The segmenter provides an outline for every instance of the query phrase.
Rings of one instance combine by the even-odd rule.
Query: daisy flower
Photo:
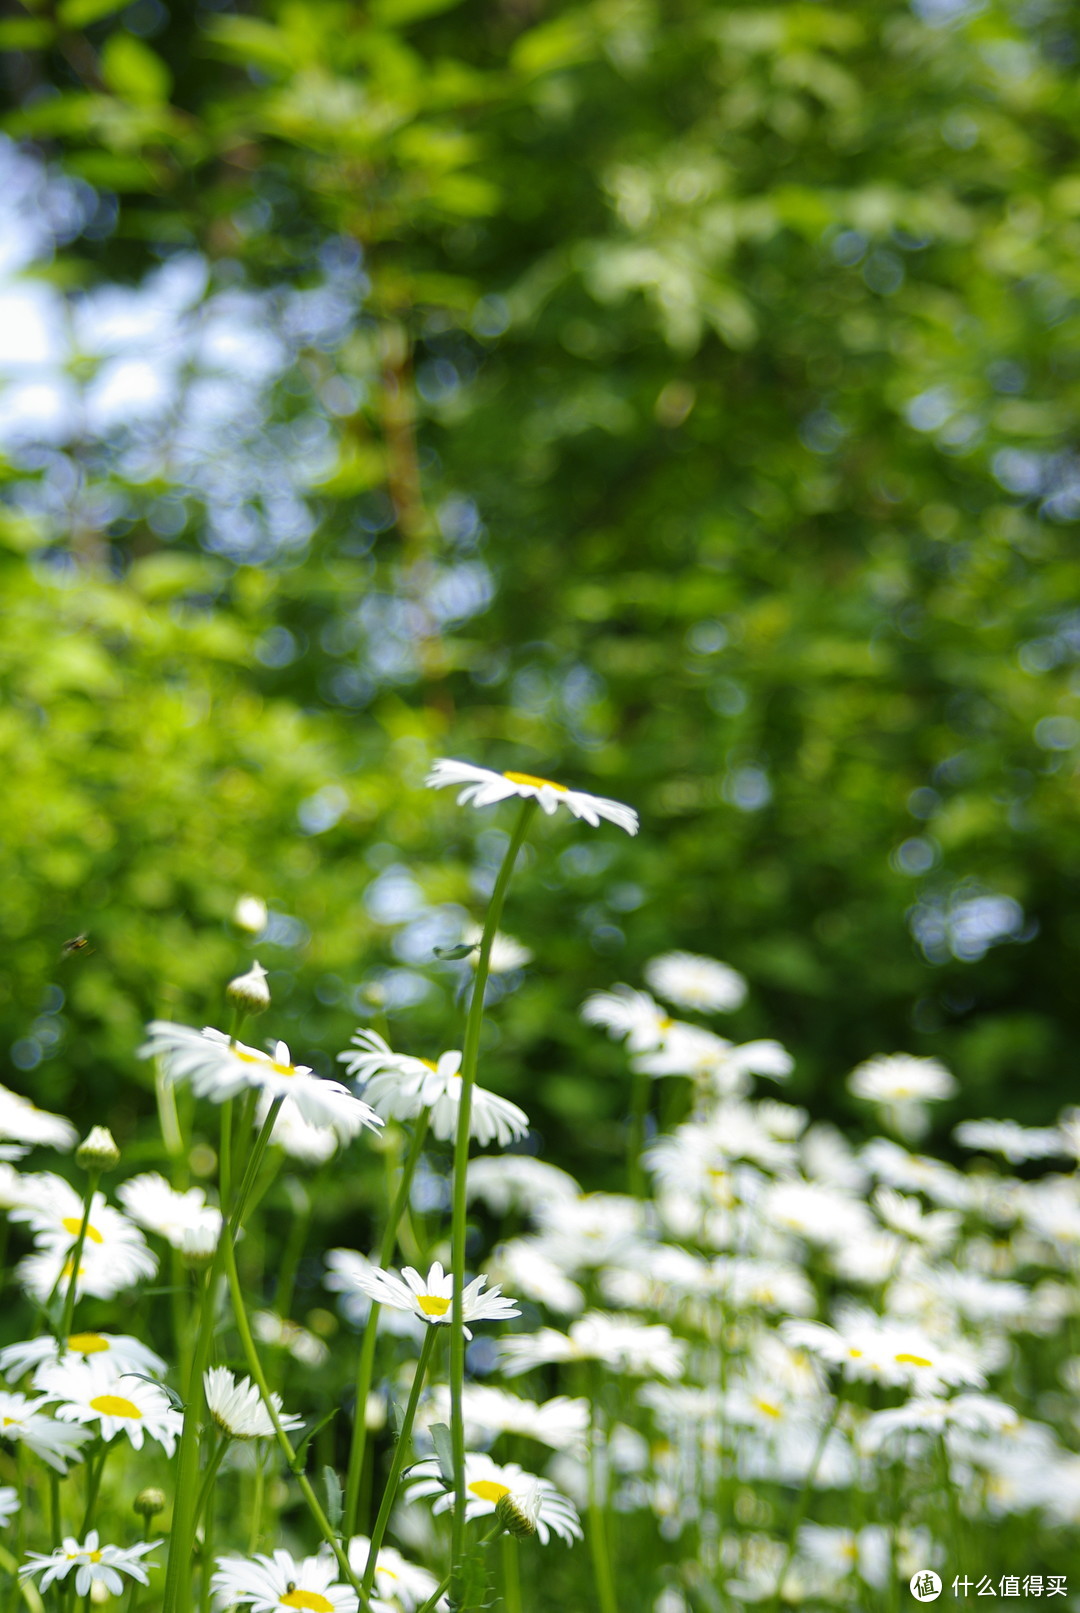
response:
[[[297,1561],[287,1551],[278,1549],[270,1556],[258,1554],[251,1558],[220,1557],[210,1585],[214,1594],[227,1608],[242,1602],[255,1613],[278,1613],[282,1610],[306,1609],[310,1613],[357,1613],[359,1602],[356,1593],[347,1586],[333,1583],[338,1566],[331,1556],[310,1557]]]
[[[917,1138],[923,1135],[929,1125],[925,1103],[951,1098],[959,1090],[955,1079],[939,1060],[903,1054],[877,1056],[859,1065],[849,1076],[848,1086],[853,1095],[879,1106],[895,1130],[905,1137]]]
[[[468,1161],[466,1192],[468,1200],[480,1199],[492,1214],[503,1218],[512,1209],[534,1214],[554,1200],[567,1201],[576,1199],[580,1193],[579,1185],[568,1172],[529,1155],[479,1156]]]
[[[61,1545],[49,1554],[28,1552],[26,1561],[19,1569],[19,1578],[26,1579],[40,1573],[42,1591],[75,1571],[75,1588],[78,1596],[88,1596],[94,1584],[101,1584],[111,1596],[123,1595],[124,1585],[122,1577],[124,1573],[145,1586],[149,1581],[147,1569],[141,1559],[161,1544],[161,1540],[141,1543],[133,1547],[123,1548],[111,1545],[100,1546],[98,1530],[91,1530],[82,1545],[74,1537],[65,1537]]]
[[[118,1198],[131,1218],[142,1227],[162,1237],[175,1249],[183,1249],[187,1232],[203,1233],[213,1247],[217,1242],[222,1228],[222,1216],[218,1209],[207,1206],[205,1192],[197,1187],[178,1193],[158,1172],[147,1172],[126,1181],[116,1190]]]
[[[85,1212],[85,1204],[81,1195],[61,1177],[48,1173],[41,1173],[34,1180],[33,1196],[10,1210],[10,1219],[27,1224],[33,1232],[37,1246],[70,1250],[78,1238]],[[145,1240],[136,1226],[108,1203],[102,1193],[96,1191],[91,1201],[84,1246],[91,1251],[121,1245],[145,1249]]]
[[[314,1125],[332,1125],[342,1137],[353,1138],[365,1125],[375,1130],[384,1123],[374,1112],[339,1083],[318,1077],[309,1067],[293,1064],[287,1043],[277,1041],[270,1054],[231,1040],[226,1034],[209,1026],[199,1032],[187,1026],[156,1020],[148,1026],[149,1038],[139,1055],[162,1057],[167,1077],[174,1082],[189,1081],[196,1094],[220,1103],[251,1087],[275,1098],[291,1097],[302,1117]]]
[[[283,1318],[273,1311],[263,1311],[253,1312],[251,1319],[252,1329],[258,1341],[287,1351],[294,1360],[307,1367],[320,1367],[329,1359],[329,1350],[326,1344],[312,1332],[289,1319]]]
[[[537,1403],[493,1386],[466,1383],[463,1390],[463,1415],[469,1444],[488,1444],[500,1433],[530,1438],[556,1451],[585,1451],[589,1427],[589,1404],[587,1399],[558,1396],[543,1403]],[[450,1391],[448,1385],[440,1384],[431,1389],[426,1417],[427,1424],[450,1421]]]
[[[154,1276],[158,1268],[157,1258],[137,1233],[138,1241],[95,1244],[89,1237],[89,1228],[76,1277],[76,1297],[90,1296],[107,1299]],[[72,1248],[49,1244],[35,1253],[25,1256],[16,1268],[16,1275],[26,1292],[41,1304],[45,1304],[59,1283],[66,1284],[74,1273]]]
[[[290,1157],[309,1164],[323,1164],[333,1156],[342,1140],[334,1127],[313,1124],[304,1117],[290,1096],[281,1103],[270,1138],[271,1144],[281,1148]],[[270,1100],[264,1097],[260,1104],[255,1120],[256,1128],[260,1129],[268,1113]]]
[[[623,984],[617,984],[611,990],[594,993],[587,998],[581,1008],[581,1016],[585,1023],[602,1026],[613,1039],[623,1038],[630,1052],[647,1052],[662,1046],[674,1022],[666,1012],[650,995]]]
[[[56,1421],[42,1411],[50,1398],[45,1394],[32,1399],[22,1394],[0,1390],[0,1438],[23,1443],[58,1473],[66,1474],[69,1462],[80,1460],[80,1448],[92,1438],[90,1430],[70,1427]]]
[[[239,1380],[226,1367],[214,1367],[204,1373],[203,1382],[208,1407],[214,1420],[226,1435],[235,1439],[269,1438],[275,1435],[273,1422],[257,1388],[247,1376]],[[302,1426],[303,1418],[283,1413],[281,1397],[272,1393],[271,1399],[280,1424],[287,1431]]]
[[[846,1379],[907,1387],[921,1394],[938,1394],[943,1387],[966,1385],[982,1389],[986,1380],[969,1345],[959,1339],[941,1346],[920,1328],[900,1321],[889,1321],[870,1314],[858,1314],[842,1319],[836,1328],[812,1321],[793,1320],[781,1324],[781,1334],[790,1345],[809,1351],[830,1366],[841,1366]]]
[[[383,1546],[376,1559],[373,1608],[390,1613],[413,1613],[430,1599],[437,1587],[436,1577],[427,1570],[409,1562],[393,1547]],[[367,1537],[359,1535],[348,1541],[347,1552],[350,1565],[357,1577],[362,1577],[366,1569],[371,1544]],[[440,1611],[446,1607],[445,1599],[441,1598],[438,1604]]]
[[[432,1133],[438,1140],[451,1141],[456,1135],[462,1083],[459,1073],[462,1054],[457,1050],[444,1052],[436,1063],[408,1055],[396,1055],[376,1032],[361,1028],[351,1038],[357,1050],[339,1054],[349,1073],[364,1083],[363,1089],[375,1112],[384,1119],[411,1120],[427,1109]],[[520,1107],[474,1083],[471,1099],[470,1136],[484,1147],[494,1143],[503,1147],[527,1134],[530,1122]]]
[[[68,1153],[78,1139],[76,1128],[64,1117],[38,1109],[30,1100],[0,1085],[0,1138],[8,1139],[20,1146],[20,1153],[30,1146],[42,1145]]]
[[[745,1001],[747,986],[745,979],[730,967],[714,959],[681,951],[673,951],[651,959],[645,966],[645,978],[650,988],[667,1001],[679,1007],[706,1012],[724,1012],[736,1010]]]
[[[96,1357],[79,1360],[65,1359],[55,1365],[43,1367],[38,1375],[38,1383],[44,1397],[56,1403],[55,1414],[60,1421],[96,1425],[103,1439],[108,1442],[121,1432],[126,1433],[135,1449],[141,1449],[147,1435],[161,1444],[169,1457],[173,1454],[176,1438],[182,1427],[182,1415],[174,1410],[164,1389],[131,1374],[118,1375],[113,1367]]]
[[[500,1340],[498,1346],[504,1373],[512,1378],[543,1364],[594,1359],[603,1361],[611,1368],[631,1374],[676,1379],[681,1375],[686,1347],[684,1341],[675,1338],[668,1326],[644,1324],[632,1318],[593,1311],[572,1322],[567,1335],[546,1327],[532,1333],[507,1336]]]
[[[500,1502],[509,1501],[513,1511],[524,1516],[530,1526],[521,1532],[536,1533],[545,1546],[554,1532],[569,1544],[583,1536],[576,1508],[550,1481],[527,1473],[515,1463],[500,1465],[484,1454],[466,1454],[466,1520],[495,1514]],[[411,1471],[411,1481],[405,1493],[407,1503],[434,1496],[433,1512],[440,1513],[453,1507],[454,1495],[444,1486],[437,1459],[432,1458],[416,1464]]]
[[[436,1261],[425,1278],[413,1267],[403,1268],[400,1276],[372,1265],[366,1272],[358,1266],[353,1273],[354,1282],[376,1303],[413,1314],[431,1324],[450,1323],[452,1315],[453,1277]],[[487,1274],[482,1274],[466,1285],[461,1294],[464,1322],[505,1319],[521,1314],[514,1300],[501,1295],[499,1284],[484,1292]],[[469,1327],[464,1328],[466,1338],[472,1337]]]
[[[1071,1150],[1061,1132],[1051,1128],[1024,1127],[1011,1120],[965,1120],[954,1129],[953,1138],[964,1147],[985,1152],[1001,1154],[1005,1160],[1014,1165],[1037,1159],[1067,1155]]]
[[[499,773],[456,760],[437,759],[425,782],[431,788],[463,786],[457,796],[458,804],[470,804],[479,808],[513,797],[536,800],[547,815],[552,816],[561,804],[575,817],[597,827],[603,818],[633,835],[637,835],[639,824],[638,815],[632,808],[612,800],[573,790],[553,781],[518,772]]]
[[[149,1376],[163,1377],[167,1369],[166,1362],[141,1341],[132,1336],[87,1332],[68,1336],[63,1346],[48,1334],[31,1340],[17,1342],[0,1350],[0,1372],[15,1381],[29,1370],[55,1364],[61,1360],[65,1354],[78,1357],[102,1357],[110,1362],[116,1374],[132,1371]]]
[[[369,1281],[372,1272],[380,1269],[370,1259],[354,1250],[338,1248],[327,1252],[325,1257],[328,1270],[323,1282],[329,1290],[340,1295],[339,1307],[343,1316],[354,1328],[360,1328],[367,1320],[372,1302]],[[420,1341],[425,1327],[415,1313],[384,1309],[379,1317],[379,1330]]]
[[[11,1487],[5,1486],[0,1488],[0,1524],[6,1524],[14,1514],[18,1511],[21,1504],[18,1491]]]
[[[869,1455],[875,1452],[895,1432],[943,1434],[952,1429],[959,1429],[969,1433],[998,1435],[1018,1429],[1021,1423],[1020,1415],[1012,1406],[990,1395],[967,1393],[948,1400],[929,1395],[920,1395],[901,1406],[871,1413],[860,1430],[859,1443]]]

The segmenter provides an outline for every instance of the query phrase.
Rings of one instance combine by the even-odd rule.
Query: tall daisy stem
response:
[[[225,1240],[225,1266],[235,1320],[248,1370],[257,1386],[263,1403],[274,1429],[275,1438],[290,1471],[296,1479],[311,1516],[324,1540],[331,1550],[344,1577],[360,1598],[362,1606],[367,1607],[369,1597],[351,1567],[347,1556],[317,1497],[283,1426],[255,1345],[247,1315],[236,1263],[235,1250],[232,1240]],[[269,1118],[271,1126],[275,1115],[276,1105]]]
[[[428,1324],[415,1373],[378,1514],[371,1538],[363,1580],[364,1596],[370,1596],[374,1580],[378,1556],[397,1494],[401,1474],[410,1443],[412,1425],[434,1345],[437,1331],[436,1325]]]
[[[101,1170],[90,1170],[84,1202],[84,1210],[78,1233],[71,1256],[71,1272],[64,1303],[59,1336],[62,1348],[66,1350],[66,1342],[71,1333],[76,1298],[79,1270],[88,1230],[93,1200],[101,1175]]]
[[[494,886],[482,934],[466,1023],[461,1069],[461,1088],[453,1164],[452,1195],[452,1298],[450,1354],[451,1427],[455,1502],[453,1510],[451,1572],[452,1582],[461,1567],[465,1547],[465,1449],[463,1403],[465,1355],[463,1303],[466,1231],[466,1178],[469,1150],[472,1092],[476,1077],[484,1003],[492,948],[509,883],[538,801],[526,798],[523,803]]]
[[[806,1512],[817,1473],[830,1436],[837,1423],[842,1403],[842,1395],[837,1394],[831,1413],[822,1428],[797,1500],[790,1526],[786,1552],[770,1605],[772,1613],[780,1608],[785,1581],[798,1545],[798,1531]]]
[[[185,1411],[178,1455],[174,1505],[162,1605],[163,1613],[190,1613],[190,1580],[199,1479],[199,1434],[204,1402],[202,1381],[209,1359],[216,1317],[219,1282],[234,1241],[240,1229],[247,1204],[280,1107],[280,1100],[273,1103],[252,1149],[227,1222],[223,1227],[202,1295],[198,1332],[184,1389]],[[222,1144],[231,1144],[231,1117],[227,1120],[222,1114]]]
[[[357,1368],[353,1433],[347,1472],[343,1519],[345,1536],[351,1536],[359,1531],[359,1501],[366,1445],[366,1408],[372,1380],[380,1305],[373,1301],[365,1325]],[[379,1254],[379,1265],[385,1269],[393,1255],[400,1222],[407,1206],[413,1177],[427,1133],[428,1112],[424,1109],[417,1118],[390,1215],[384,1229]]]

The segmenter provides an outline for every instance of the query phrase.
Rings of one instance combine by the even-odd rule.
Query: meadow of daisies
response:
[[[274,1005],[256,960],[206,990],[214,1025],[152,1022],[139,1053],[153,1063],[160,1133],[123,1158],[101,1126],[80,1141],[68,1120],[0,1088],[9,1344],[0,1351],[0,1595],[4,1608],[240,1609],[410,1613],[502,1607],[508,1613],[699,1613],[747,1607],[900,1608],[916,1600],[995,1596],[1080,1603],[1075,1527],[1080,1518],[1078,1290],[1080,1115],[1039,1130],[983,1119],[957,1128],[966,1169],[919,1152],[934,1102],[954,1093],[954,1077],[937,1061],[873,1049],[848,1079],[882,1133],[858,1147],[781,1096],[793,1059],[775,1040],[733,1045],[716,1027],[747,993],[744,979],[718,960],[671,951],[650,961],[643,979],[567,1003],[626,1053],[626,1191],[607,1193],[522,1149],[530,1117],[484,1084],[483,1031],[490,975],[528,961],[499,923],[534,814],[562,815],[577,835],[638,832],[631,808],[526,775],[439,761],[428,784],[456,788],[460,807],[505,813],[510,836],[482,931],[450,951],[474,969],[463,1015],[438,1048],[390,1044],[384,1023],[361,1024],[340,1056],[340,1081],[319,1078],[274,1033]],[[312,1198],[339,1193],[360,1172],[383,1183],[379,1225],[363,1224],[354,1247],[319,1248],[312,1237]],[[328,1306],[321,1334],[289,1315],[301,1261],[319,1262]],[[217,1129],[216,1160],[198,1188],[186,1176],[193,1116]],[[285,1183],[291,1212],[286,1237],[268,1240],[264,1217]],[[257,933],[266,914],[249,898],[236,910],[239,928]]]

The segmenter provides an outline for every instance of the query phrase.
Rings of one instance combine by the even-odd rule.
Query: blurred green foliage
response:
[[[394,1039],[417,1051],[458,1040],[455,995],[467,965],[429,964],[423,909],[480,911],[502,812],[476,815],[421,790],[426,761],[438,753],[555,776],[639,807],[641,838],[544,824],[507,920],[538,961],[500,1010],[486,1079],[526,1105],[571,1165],[620,1145],[621,1067],[573,1018],[580,997],[673,945],[717,955],[747,973],[753,989],[730,1034],[780,1036],[798,1059],[794,1088],[818,1112],[853,1121],[841,1077],[876,1050],[939,1054],[962,1079],[959,1112],[1046,1120],[1071,1093],[1068,1052],[1077,1027],[1077,795],[1080,236],[1076,6],[1063,1],[739,5],[720,0],[305,1],[179,6],[29,1],[3,22],[9,135],[99,193],[94,223],[39,271],[77,304],[94,285],[140,285],[162,260],[201,253],[215,287],[305,291],[324,283],[328,251],[357,265],[360,311],[333,340],[299,337],[270,394],[264,440],[298,418],[319,420],[333,458],[303,489],[315,521],[307,544],[246,555],[211,538],[203,493],[169,468],[133,475],[120,432],[64,443],[84,513],[104,491],[118,517],[65,522],[24,495],[50,468],[12,452],[3,514],[5,629],[0,647],[5,808],[0,1045],[18,1049],[9,1084],[124,1131],[140,1023],[153,1012],[200,1020],[221,1013],[214,991],[246,956],[227,921],[237,895],[262,893],[280,917],[258,949],[297,1051],[326,1071],[383,979]],[[61,959],[62,941],[83,930],[94,951]],[[173,493],[183,514],[167,531],[153,513]]]

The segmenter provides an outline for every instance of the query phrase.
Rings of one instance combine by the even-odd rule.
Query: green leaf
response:
[[[434,947],[433,952],[435,957],[445,961],[457,961],[466,957],[478,949],[479,943],[462,943],[446,947]]]
[[[372,20],[379,24],[391,27],[406,25],[422,18],[444,12],[460,4],[462,0],[373,0],[370,9]]]
[[[102,76],[109,89],[122,99],[139,106],[157,106],[168,100],[172,82],[170,71],[160,57],[141,41],[123,32],[116,32],[107,40],[101,55]]]
[[[338,1408],[336,1406],[312,1425],[295,1451],[297,1471],[302,1467],[305,1454],[313,1438],[336,1416]]]
[[[126,1378],[135,1378],[148,1383],[162,1391],[168,1399],[173,1410],[183,1413],[185,1409],[185,1404],[178,1392],[170,1386],[155,1378],[139,1373],[130,1371],[120,1374],[121,1379]]]
[[[0,51],[36,50],[46,48],[53,40],[55,31],[51,23],[44,19],[24,18],[16,18],[0,22]]]
[[[323,1482],[326,1499],[326,1511],[328,1520],[336,1533],[340,1529],[344,1508],[342,1487],[337,1472],[328,1465],[323,1468]]]
[[[441,1422],[431,1426],[430,1433],[443,1482],[448,1487],[452,1487],[454,1481],[453,1472],[453,1458],[452,1435],[449,1427]]]

